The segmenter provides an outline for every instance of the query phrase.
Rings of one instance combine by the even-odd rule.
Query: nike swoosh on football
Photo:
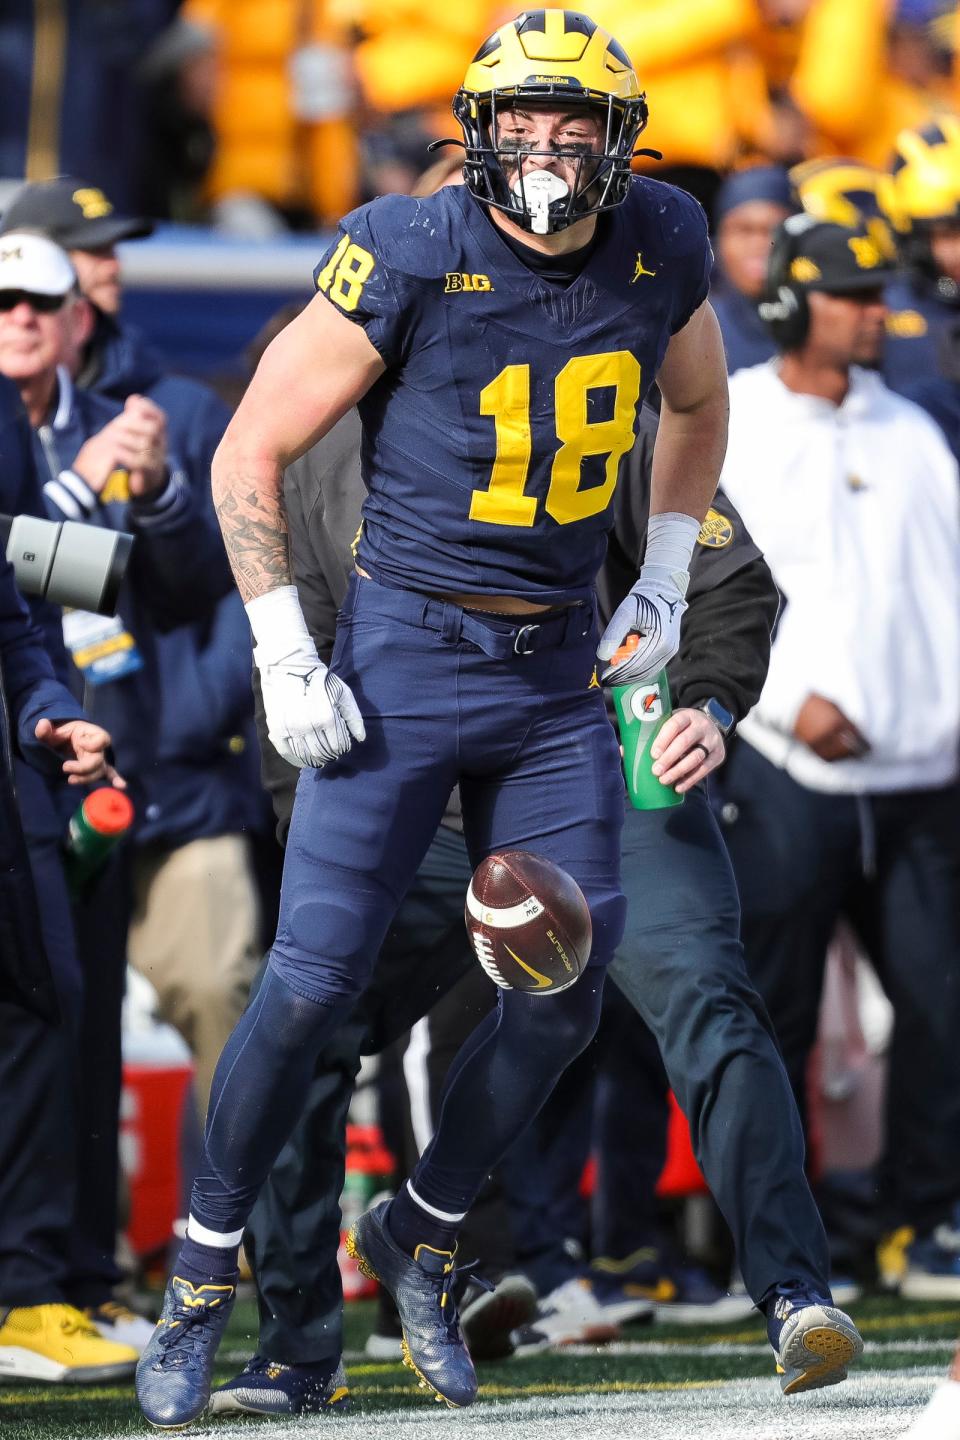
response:
[[[511,950],[509,946],[504,945],[504,947],[511,956],[520,966],[524,971],[537,981],[536,989],[550,988],[553,983],[551,979],[538,972],[521,959],[516,953]]]

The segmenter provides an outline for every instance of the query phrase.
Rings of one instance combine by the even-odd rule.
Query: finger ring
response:
[[[698,749],[702,751],[704,760],[705,761],[709,760],[709,753],[705,745],[698,741],[691,749],[691,751]]]

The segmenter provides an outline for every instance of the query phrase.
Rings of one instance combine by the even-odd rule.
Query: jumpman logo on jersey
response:
[[[653,271],[645,268],[643,264],[642,253],[638,251],[635,272],[630,282],[632,284],[636,283],[641,277],[655,277],[658,272]]]

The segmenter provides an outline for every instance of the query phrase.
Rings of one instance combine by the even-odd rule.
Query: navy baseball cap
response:
[[[154,226],[150,220],[117,215],[112,204],[102,190],[74,177],[59,177],[48,181],[25,183],[13,196],[0,221],[0,234],[15,230],[32,230],[41,232],[66,249],[98,249],[121,241],[144,237],[152,233]]]
[[[788,212],[795,212],[799,207],[792,190],[788,172],[782,167],[774,165],[767,166],[757,165],[730,174],[720,187],[714,205],[714,216],[716,225],[729,213],[743,205],[756,201],[767,202],[783,207]]]
[[[786,282],[803,290],[842,294],[879,289],[895,278],[897,270],[872,236],[864,228],[854,228],[814,220],[804,215],[790,218],[782,228],[790,232],[793,237],[792,255],[787,266]]]

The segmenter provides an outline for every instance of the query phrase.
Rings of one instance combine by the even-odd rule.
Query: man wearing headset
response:
[[[913,1228],[907,1276],[946,1297],[960,1290],[960,1252],[952,1225],[960,1190],[960,841],[956,825],[960,726],[960,560],[956,466],[938,428],[917,406],[892,392],[874,370],[883,343],[889,266],[871,234],[799,215],[786,220],[774,240],[766,299],[760,306],[780,351],[778,359],[737,373],[731,384],[731,432],[722,482],[766,556],[785,601],[761,699],[743,724],[722,778],[726,835],[740,889],[747,965],[769,1008],[801,1106],[806,1062],[815,1036],[827,942],[841,914],[855,927],[895,1007],[880,1198],[885,1229]]]

